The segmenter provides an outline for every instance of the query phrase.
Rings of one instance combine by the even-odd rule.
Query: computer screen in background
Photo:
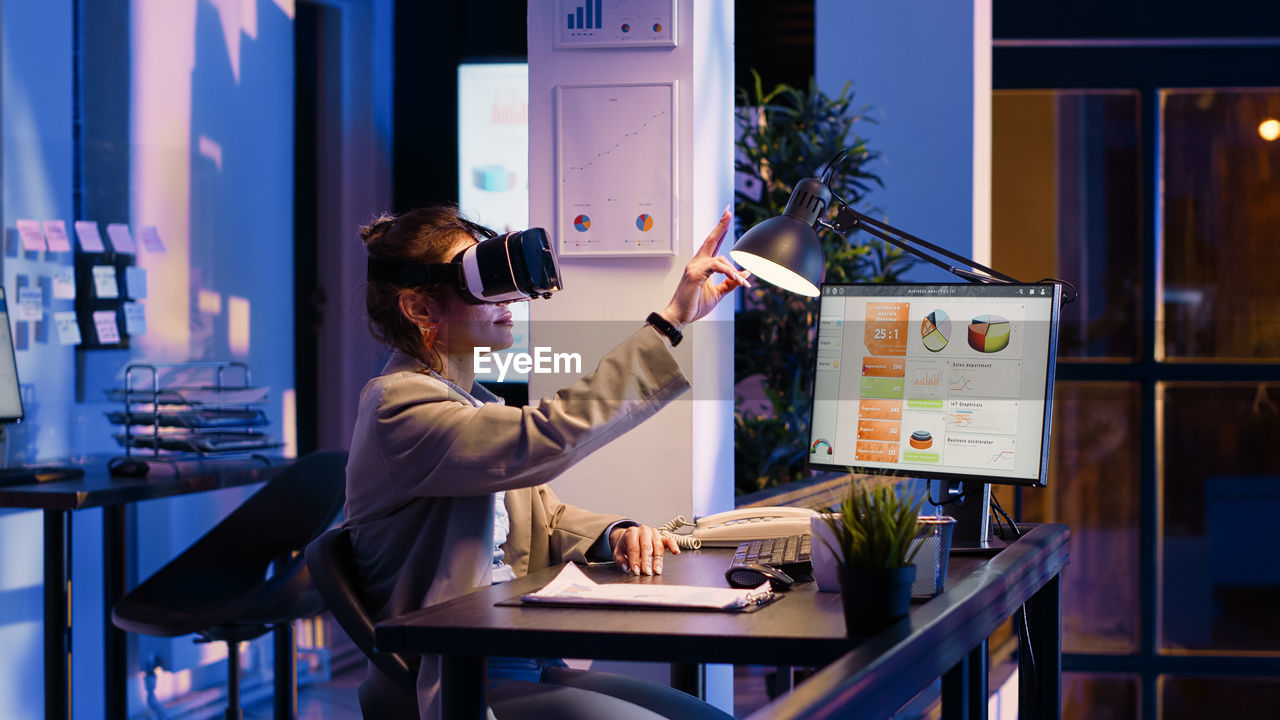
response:
[[[24,413],[16,366],[14,345],[4,290],[0,287],[0,336],[0,374],[0,423],[18,422],[23,419]],[[0,457],[0,467],[4,464]]]
[[[526,63],[463,63],[458,67],[458,107],[459,207],[467,218],[500,232],[522,230],[528,228],[528,76]],[[510,306],[515,324],[513,328],[514,344],[508,352],[529,353],[528,303],[515,303]],[[528,383],[528,374],[509,370],[501,380],[505,383]],[[479,381],[499,381],[498,372],[493,368],[489,373],[476,375]],[[497,368],[496,361],[488,367]]]
[[[918,285],[848,284],[821,287],[809,461],[816,468],[899,474],[912,477],[1045,486],[1047,478],[1050,422],[1060,296],[1055,285]]]

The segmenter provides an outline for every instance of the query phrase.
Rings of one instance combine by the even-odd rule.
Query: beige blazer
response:
[[[511,526],[505,548],[507,561],[518,575],[565,561],[584,561],[586,551],[617,516],[596,514],[562,503],[545,484],[582,458],[643,421],[690,386],[666,342],[651,328],[645,325],[604,356],[595,371],[535,405],[515,409],[495,402],[476,408],[447,384],[421,372],[421,364],[403,353],[394,353],[381,374],[366,385],[360,400],[347,469],[346,526],[350,527],[365,605],[377,621],[455,597],[491,583],[494,491],[505,490]],[[419,673],[419,707],[423,718],[438,718],[439,665],[437,656],[424,656]],[[471,393],[480,400],[494,398],[478,384]],[[370,682],[379,682],[371,667]]]

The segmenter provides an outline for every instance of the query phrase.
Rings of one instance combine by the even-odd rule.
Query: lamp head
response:
[[[815,178],[806,178],[797,184],[782,214],[759,223],[747,231],[735,244],[729,254],[733,261],[759,278],[784,289],[811,297],[819,295],[819,287],[825,276],[825,255],[817,233],[818,223],[830,205],[832,194],[826,184]]]

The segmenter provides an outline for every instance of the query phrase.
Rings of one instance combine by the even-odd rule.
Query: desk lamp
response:
[[[998,271],[853,210],[830,188],[829,181],[848,151],[843,149],[826,164],[821,178],[806,178],[797,183],[782,214],[765,220],[750,228],[735,244],[729,254],[734,261],[757,277],[786,290],[810,297],[818,297],[825,274],[825,255],[818,234],[819,228],[827,228],[843,235],[859,229],[972,283],[1013,284],[1020,281]],[[984,484],[983,501],[958,512],[958,535],[964,526],[973,523],[982,526],[988,510],[989,491]],[[966,494],[962,482],[944,481],[944,503],[960,504]],[[1046,279],[1062,286],[1064,304],[1074,299],[1077,293],[1070,283],[1054,279]],[[834,221],[824,219],[834,199],[836,210]]]
[[[818,286],[825,277],[825,255],[818,236],[819,227],[825,227],[843,235],[859,229],[900,248],[967,281],[982,283],[1018,283],[1016,279],[853,210],[829,188],[829,180],[848,150],[842,150],[827,163],[823,178],[806,178],[797,183],[782,215],[762,221],[750,229],[735,243],[729,255],[735,262],[756,276],[783,289],[811,297],[819,296]],[[834,222],[827,222],[824,217],[834,198],[838,204]],[[933,253],[974,269],[968,270],[928,253]],[[1065,301],[1075,298],[1073,288]]]

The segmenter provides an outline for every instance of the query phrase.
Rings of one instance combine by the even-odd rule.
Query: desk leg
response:
[[[486,659],[482,657],[443,655],[441,661],[441,684],[443,717],[463,719],[484,720],[486,716],[485,682],[487,669]]]
[[[104,713],[107,718],[127,718],[127,636],[123,631],[115,627],[111,619],[112,608],[123,597],[127,584],[126,541],[126,518],[124,505],[111,505],[103,508],[103,566],[104,570],[103,589],[104,613]]]
[[[706,697],[705,675],[705,664],[672,663],[670,671],[671,687],[705,701]]]
[[[1035,677],[1019,677],[1019,718],[1047,718],[1055,720],[1061,717],[1061,673],[1060,574],[1050,579],[1026,604],[1027,621],[1036,668]]]
[[[50,720],[57,718],[70,718],[71,695],[70,652],[70,612],[68,512],[60,510],[45,510],[43,522],[44,560],[43,594],[44,604],[44,689],[45,717]]]
[[[988,657],[988,641],[984,639],[960,661],[944,674],[942,680],[942,720],[987,720],[988,675],[987,671]]]

